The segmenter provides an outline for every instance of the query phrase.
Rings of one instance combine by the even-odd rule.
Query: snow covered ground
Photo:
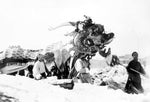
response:
[[[45,80],[35,81],[37,80],[26,78],[28,77],[18,76],[0,75],[0,92],[2,92],[6,95],[8,96],[15,97],[20,102],[150,102],[150,80],[146,78],[142,77],[143,85],[145,92],[144,94],[137,94],[139,95],[133,94],[127,94],[123,92],[123,91],[119,89],[117,90],[111,89],[106,86],[101,86],[86,84],[79,83],[75,83],[74,89],[73,90],[69,90],[56,86],[52,85],[48,82],[55,81],[55,78],[50,78]],[[150,64],[145,71],[150,72],[148,69],[150,66]]]

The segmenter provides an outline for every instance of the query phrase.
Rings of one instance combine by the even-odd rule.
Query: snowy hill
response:
[[[16,76],[0,75],[0,91],[3,92],[4,95],[9,95],[7,96],[15,97],[17,101],[15,102],[51,102],[49,101],[56,102],[99,102],[142,102],[150,102],[150,92],[143,94],[135,95],[127,94],[120,90],[116,90],[110,89],[106,86],[99,86],[86,84],[76,83],[74,88],[73,90],[69,90],[62,88],[61,88],[58,86],[54,86],[48,83],[50,81],[54,79],[50,79],[38,81],[24,77],[18,76]]]

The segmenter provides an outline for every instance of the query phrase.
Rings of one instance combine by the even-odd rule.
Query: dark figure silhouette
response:
[[[24,69],[19,71],[18,70],[18,75],[23,76],[25,76],[25,72]]]
[[[51,76],[57,76],[58,79],[61,79],[61,72],[59,68],[57,66],[55,62],[55,66],[52,67],[51,72]]]
[[[138,53],[137,52],[133,52],[132,54],[133,60],[129,62],[128,66],[127,67],[127,71],[129,75],[128,78],[125,88],[125,92],[134,94],[135,93],[136,94],[145,92],[144,91],[144,90],[141,84],[141,79],[140,74],[145,75],[146,75],[146,74],[143,68],[138,60]]]
[[[69,68],[68,59],[67,62],[66,60],[64,64],[63,61],[59,68],[61,72],[61,78],[63,79],[67,79],[69,74]]]
[[[33,76],[33,71],[32,73],[33,67],[33,65],[29,65],[27,68],[28,72],[27,77],[31,78],[35,78]]]

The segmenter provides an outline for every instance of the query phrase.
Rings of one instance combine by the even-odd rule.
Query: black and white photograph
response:
[[[0,0],[0,69],[0,102],[113,102],[150,102],[150,22],[150,0]]]

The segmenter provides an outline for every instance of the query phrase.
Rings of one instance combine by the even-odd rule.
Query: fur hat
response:
[[[54,53],[52,52],[46,52],[45,55],[45,60],[50,61],[54,61],[55,57],[54,59]]]

